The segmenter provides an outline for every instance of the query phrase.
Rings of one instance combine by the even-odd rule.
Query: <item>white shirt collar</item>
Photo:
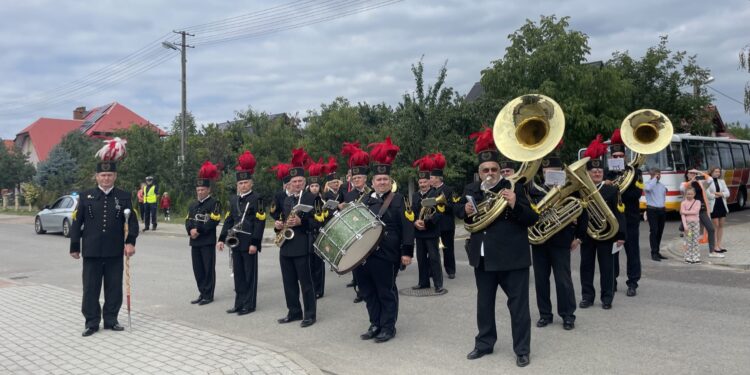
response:
[[[252,193],[252,190],[251,190],[246,193],[238,195],[240,196],[238,197],[243,198],[248,195]]]
[[[209,195],[208,195],[203,199],[198,201],[201,203],[202,203],[206,200],[211,197],[210,193]]]
[[[106,195],[110,193],[113,189],[115,187],[110,187],[110,188],[105,190],[105,189],[100,186],[97,187]]]

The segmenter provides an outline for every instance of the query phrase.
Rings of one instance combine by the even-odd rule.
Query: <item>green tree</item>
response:
[[[96,164],[96,159],[95,155],[98,150],[103,144],[101,141],[92,139],[80,131],[74,130],[64,136],[59,145],[61,148],[69,153],[78,167],[75,175],[75,179],[71,187],[79,190],[89,188],[93,182],[93,174]]]
[[[20,148],[16,147],[10,150],[3,146],[0,146],[0,189],[14,189],[18,187],[20,183],[30,181],[34,175],[35,171],[34,166],[28,161],[28,156],[22,153]]]
[[[746,125],[742,125],[738,122],[733,122],[731,123],[727,123],[726,125],[729,133],[735,137],[739,139],[750,140],[750,128]]]
[[[75,180],[78,167],[75,161],[69,153],[58,144],[50,152],[46,160],[39,163],[36,175],[33,181],[51,195],[56,196],[69,193],[72,186]]]
[[[740,69],[747,70],[748,73],[750,73],[750,44],[745,46],[740,50],[739,57],[739,65]],[[744,109],[746,113],[750,114],[750,82],[746,82],[744,89]]]

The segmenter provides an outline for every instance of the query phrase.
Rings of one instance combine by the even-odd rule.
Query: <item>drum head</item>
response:
[[[361,234],[362,237],[352,244],[347,250],[340,260],[336,272],[341,275],[347,273],[365,261],[372,251],[376,249],[384,233],[384,228],[380,225],[372,227]]]

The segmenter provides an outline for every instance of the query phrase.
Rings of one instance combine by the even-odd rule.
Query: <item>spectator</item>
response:
[[[711,178],[708,183],[707,193],[708,203],[708,209],[715,231],[716,241],[713,250],[716,253],[723,253],[727,251],[722,247],[723,229],[725,222],[725,218],[728,213],[727,199],[730,193],[724,180],[721,176],[721,169],[718,167],[712,167],[709,173]]]
[[[700,224],[700,214],[702,205],[700,201],[695,199],[696,195],[695,189],[688,187],[685,191],[685,198],[681,203],[680,212],[683,225],[685,229],[685,262],[691,264],[700,263],[700,254],[698,248],[698,240]]]
[[[160,200],[160,207],[164,215],[164,220],[167,221],[171,221],[170,214],[171,200],[169,196],[168,192],[164,192]]]
[[[144,188],[146,185],[145,183],[141,183],[138,190],[137,195],[138,204],[138,208],[140,215],[141,221],[145,221],[145,215],[144,194]]]
[[[144,232],[149,230],[151,225],[153,230],[156,230],[157,224],[157,219],[158,191],[158,187],[155,183],[153,176],[147,176],[145,180],[146,183],[142,190],[144,198],[144,221],[145,227]]]
[[[721,253],[717,253],[713,251],[715,247],[715,230],[708,213],[707,206],[707,198],[705,193],[706,183],[706,175],[696,169],[692,169],[686,172],[685,178],[686,182],[681,185],[680,190],[684,195],[688,187],[692,187],[695,191],[695,199],[701,202],[701,209],[699,215],[700,223],[708,235],[709,257],[718,258],[722,258],[725,256]]]
[[[657,261],[661,261],[662,257],[659,251],[666,219],[665,203],[667,190],[666,186],[660,182],[661,172],[657,167],[650,170],[651,179],[646,183],[644,188],[647,206],[646,215],[649,226],[650,233],[649,238],[652,260]]]

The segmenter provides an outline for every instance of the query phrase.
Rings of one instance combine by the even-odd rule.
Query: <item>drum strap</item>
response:
[[[378,219],[380,219],[386,211],[391,203],[395,194],[391,192],[385,200],[379,211],[377,215]]]

